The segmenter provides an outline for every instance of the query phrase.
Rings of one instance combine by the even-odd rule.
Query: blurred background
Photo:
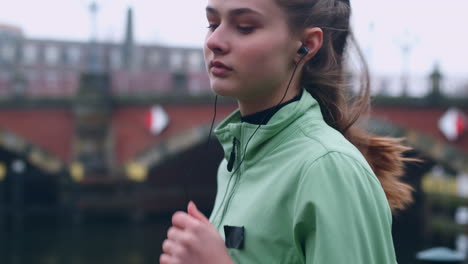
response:
[[[144,1],[140,0],[45,0],[41,1],[1,0],[0,5],[0,264],[102,263],[129,264],[157,263],[172,212],[184,209],[189,199],[194,201],[209,216],[216,191],[216,170],[223,152],[213,136],[207,143],[214,102],[204,64],[202,47],[207,25],[205,17],[205,0]],[[393,229],[395,246],[399,264],[422,263],[438,258],[443,263],[462,263],[468,252],[468,35],[467,2],[463,0],[385,1],[351,0],[354,9],[353,22],[355,33],[370,67],[373,91],[373,104],[367,128],[377,134],[405,138],[405,143],[414,149],[406,155],[419,158],[424,162],[407,165],[405,178],[415,189],[415,202],[410,209],[395,215]],[[234,101],[222,98],[218,104],[216,120],[219,121],[237,107]],[[359,79],[351,59],[350,70],[352,78]]]

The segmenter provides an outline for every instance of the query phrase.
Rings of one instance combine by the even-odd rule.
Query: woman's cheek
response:
[[[253,66],[252,68],[266,70],[271,72],[271,73],[275,72],[275,68],[286,63],[284,60],[284,56],[285,44],[281,42],[275,41],[275,39],[265,40],[266,37],[261,40],[263,41],[253,43],[246,47],[243,53],[243,59],[250,62],[249,64]],[[265,43],[269,43],[266,46]]]
[[[241,62],[242,67],[238,69],[244,79],[248,80],[255,81],[250,78],[256,79],[259,78],[263,79],[263,76],[271,74],[272,66],[271,55],[264,50],[258,49],[248,51],[242,54],[244,55],[240,58],[239,62]]]

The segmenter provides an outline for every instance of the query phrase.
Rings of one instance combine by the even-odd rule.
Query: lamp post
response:
[[[25,173],[27,169],[27,165],[25,161],[20,158],[15,159],[10,163],[12,189],[11,198],[12,224],[13,233],[9,239],[11,242],[9,251],[10,257],[10,261],[7,263],[12,263],[14,264],[21,263],[22,255],[22,241],[24,233],[24,215],[25,211],[24,200],[24,191]]]
[[[101,71],[100,58],[99,54],[98,41],[98,31],[97,16],[99,9],[98,5],[96,1],[92,1],[89,5],[89,9],[91,20],[91,34],[89,46],[89,50],[87,63],[87,67],[88,71],[95,73]]]
[[[413,49],[418,43],[418,37],[413,35],[410,31],[406,30],[399,38],[398,43],[400,47],[401,51],[402,58],[401,75],[401,85],[402,91],[401,96],[407,96],[410,89],[410,80],[411,74],[410,63],[411,53]]]
[[[21,227],[23,223],[24,217],[24,173],[26,170],[26,163],[21,159],[14,159],[11,164],[11,171],[13,172],[12,177],[12,197],[11,202],[12,200],[13,214],[13,225],[17,227]]]

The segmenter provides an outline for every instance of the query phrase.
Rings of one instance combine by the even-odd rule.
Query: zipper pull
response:
[[[233,139],[233,145],[229,160],[227,165],[227,169],[230,173],[232,170],[234,165],[235,157],[236,140],[235,136]]]

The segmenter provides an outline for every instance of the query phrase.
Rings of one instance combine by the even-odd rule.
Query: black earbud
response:
[[[297,53],[304,56],[307,54],[308,54],[309,50],[308,49],[303,43],[299,49],[298,49]]]

